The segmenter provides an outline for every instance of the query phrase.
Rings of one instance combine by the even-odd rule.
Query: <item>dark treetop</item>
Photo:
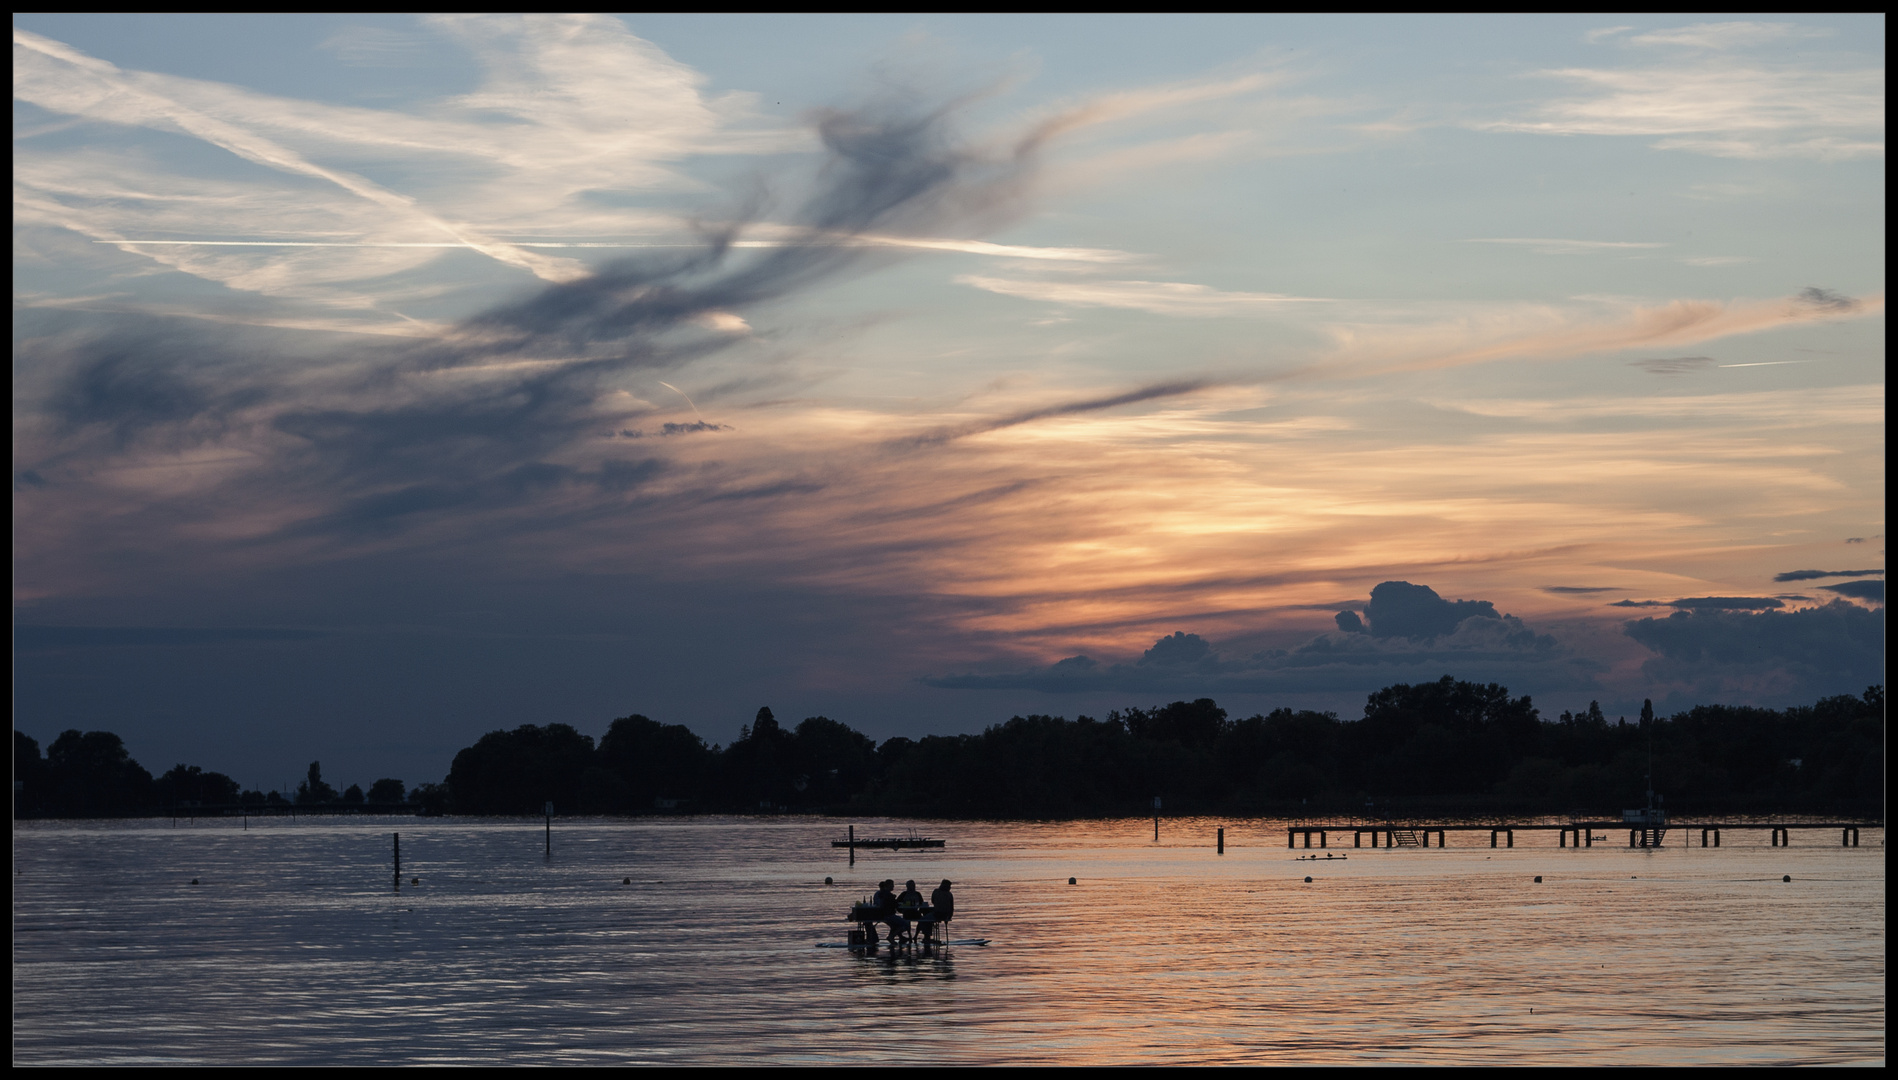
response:
[[[1416,812],[1609,813],[1643,802],[1651,753],[1654,783],[1676,813],[1881,813],[1883,782],[1883,686],[1786,710],[1703,705],[1667,718],[1608,719],[1597,704],[1550,719],[1503,687],[1444,678],[1436,682],[1386,687],[1370,695],[1360,720],[1289,708],[1234,721],[1211,699],[1111,712],[1105,719],[1021,715],[976,734],[875,741],[837,721],[814,716],[786,729],[766,707],[729,747],[709,746],[687,728],[633,715],[614,720],[600,741],[558,723],[491,732],[457,754],[445,783],[405,788],[392,778],[337,793],[312,762],[296,802],[325,807],[408,802],[425,812],[503,815],[538,814],[549,801],[563,814],[644,814],[676,812],[807,812],[979,817],[1054,817],[1140,814],[1162,795],[1168,812],[1277,813],[1324,809],[1382,816]],[[240,792],[230,778],[181,764],[154,781],[111,733],[67,731],[42,754],[34,740],[15,732],[16,816],[104,816],[159,812],[180,805],[283,801],[277,793]]]

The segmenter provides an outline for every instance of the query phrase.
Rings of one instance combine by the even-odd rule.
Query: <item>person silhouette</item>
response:
[[[880,883],[879,888],[872,901],[876,921],[890,926],[892,944],[896,943],[908,931],[909,921],[897,911],[898,901],[894,891],[894,880],[886,880]],[[874,922],[870,927],[871,944],[875,944],[876,936]]]
[[[952,882],[948,879],[943,879],[939,887],[931,892],[930,911],[924,926],[925,939],[930,939],[935,929],[949,922],[954,916],[954,898],[951,890]]]

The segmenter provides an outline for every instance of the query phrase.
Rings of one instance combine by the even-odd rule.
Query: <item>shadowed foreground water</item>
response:
[[[1866,830],[1860,849],[1840,849],[1836,833],[1796,833],[1792,849],[1769,848],[1765,834],[1727,834],[1724,848],[1557,850],[1552,834],[1519,834],[1515,850],[1456,835],[1449,850],[1337,850],[1349,858],[1303,862],[1285,848],[1282,822],[1168,821],[1153,845],[1150,821],[1014,824],[856,821],[859,836],[918,829],[949,841],[946,851],[847,855],[828,847],[845,823],[801,818],[557,821],[549,860],[539,820],[326,819],[293,822],[18,822],[14,835],[14,1063],[972,1063],[1883,1063],[1885,1010],[1883,830]],[[881,879],[956,880],[957,934],[994,940],[933,957],[860,957],[814,943],[844,939],[843,912]],[[402,832],[403,886],[392,888],[390,832]],[[1213,828],[1227,826],[1227,854],[1212,852]]]

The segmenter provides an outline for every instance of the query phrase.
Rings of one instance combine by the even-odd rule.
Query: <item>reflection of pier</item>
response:
[[[1882,823],[1850,822],[1773,823],[1769,822],[1673,822],[1662,828],[1646,822],[1603,821],[1575,821],[1564,824],[1477,823],[1335,824],[1288,827],[1288,848],[1298,848],[1301,834],[1305,848],[1327,848],[1329,832],[1352,833],[1354,848],[1363,847],[1368,834],[1371,848],[1420,847],[1446,847],[1448,833],[1488,833],[1489,847],[1513,847],[1515,832],[1558,831],[1558,847],[1593,847],[1599,841],[1606,841],[1609,830],[1629,828],[1629,848],[1657,847],[1668,829],[1690,833],[1700,829],[1700,847],[1719,847],[1721,831],[1771,831],[1771,846],[1788,846],[1794,830],[1840,830],[1842,847],[1858,847],[1860,828],[1882,828]]]

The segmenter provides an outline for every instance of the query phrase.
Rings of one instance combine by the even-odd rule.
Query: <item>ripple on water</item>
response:
[[[1531,834],[1513,849],[1354,850],[1348,860],[1303,861],[1276,844],[1283,822],[1175,821],[1153,845],[1150,822],[929,823],[947,850],[860,853],[855,864],[827,845],[841,825],[821,819],[562,821],[547,859],[540,822],[440,820],[215,823],[21,822],[14,833],[14,1059],[17,1064],[720,1063],[1372,1063],[1609,1064],[1882,1063],[1884,1023],[1883,831],[1867,829],[1861,849],[1734,844],[1718,849],[1555,849]],[[844,937],[843,912],[882,878],[956,881],[959,933],[994,938],[993,947],[867,958],[812,945]],[[398,889],[388,859],[390,829],[403,833],[403,875]],[[915,822],[859,822],[860,831],[907,828]],[[1227,827],[1227,855],[1210,849],[1215,826]]]

